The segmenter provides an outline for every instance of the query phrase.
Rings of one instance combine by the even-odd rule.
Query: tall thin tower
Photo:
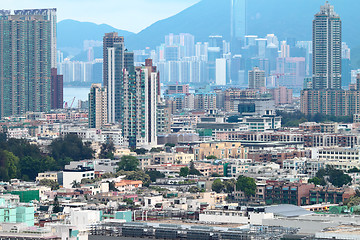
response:
[[[313,23],[313,85],[314,89],[341,89],[341,71],[342,37],[342,25],[340,17],[334,10],[334,7],[327,2],[324,6],[321,6],[320,12],[316,14]]]
[[[231,35],[232,51],[234,54],[238,53],[241,48],[242,45],[241,45],[243,41],[246,34],[246,10],[247,0],[231,0]]]
[[[112,33],[106,33],[104,37],[103,38],[103,86],[107,87],[106,86],[108,85],[109,73],[109,58],[108,56],[109,52],[109,48],[114,48],[114,44],[117,43],[124,43],[124,37],[120,36],[118,36],[118,33],[114,32],[110,32]],[[123,66],[122,64],[121,68]]]

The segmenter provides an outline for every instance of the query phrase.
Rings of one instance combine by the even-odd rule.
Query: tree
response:
[[[344,172],[340,170],[336,170],[332,169],[329,173],[329,182],[331,182],[334,186],[339,187],[341,187],[348,184],[352,182],[352,178],[349,175],[345,174],[344,173]]]
[[[208,160],[214,160],[218,159],[216,156],[212,155],[208,156],[205,158]]]
[[[119,167],[118,170],[129,171],[135,171],[137,170],[139,165],[139,161],[136,157],[128,155],[129,156],[122,156],[120,162],[118,164]]]
[[[70,184],[72,184],[72,188],[80,188],[81,187],[80,183],[75,180]]]
[[[42,179],[41,181],[40,179],[39,185],[42,186],[46,186],[51,187],[51,190],[55,190],[59,189],[59,186],[58,182],[48,179]]]
[[[3,153],[6,159],[7,163],[8,175],[10,179],[18,178],[19,174],[19,167],[18,169],[19,163],[19,158],[17,157],[11,152],[5,150]]]
[[[326,184],[326,182],[323,177],[319,178],[320,177],[315,177],[313,178],[308,180],[308,183],[312,183],[316,185],[317,186],[322,185],[320,186],[325,186]]]
[[[137,171],[134,171],[120,172],[121,174],[126,175],[126,179],[129,180],[137,180],[142,181],[144,186],[148,187],[150,184],[151,183],[150,176],[143,171],[138,169]]]
[[[212,190],[216,192],[216,193],[220,193],[224,190],[224,186],[225,188],[223,181],[222,183],[221,179],[218,179],[214,180],[214,181],[212,185]]]
[[[61,210],[58,199],[57,194],[54,199],[53,206],[53,213],[57,213],[61,212]]]
[[[1,150],[0,153],[0,180],[4,181],[8,181],[15,178],[18,178],[19,174],[19,158],[17,157],[12,153],[6,150]]]
[[[175,144],[171,143],[167,143],[166,142],[165,147],[172,147],[170,148],[175,147]]]
[[[195,186],[191,186],[193,187],[190,187],[188,191],[191,193],[197,193],[202,191],[199,187]]]
[[[150,153],[159,153],[164,150],[161,148],[152,148],[150,151]]]
[[[147,153],[149,151],[143,148],[139,148],[141,149],[135,149],[134,152],[138,155],[143,155]]]
[[[244,192],[245,196],[249,198],[251,196],[255,195],[256,191],[256,184],[254,179],[249,177],[247,177],[240,175],[237,180],[236,185],[236,189],[241,191]]]
[[[352,179],[349,175],[345,174],[343,171],[336,169],[332,166],[328,166],[324,169],[320,169],[317,173],[315,178],[309,180],[309,182],[313,182],[315,184],[319,183],[321,185],[325,186],[326,184],[326,180],[336,187],[341,187],[350,183],[351,183]]]
[[[164,178],[165,176],[166,175],[160,172],[155,170],[156,171],[147,171],[146,174],[148,174],[150,178],[151,182],[156,182],[156,180],[160,178]]]
[[[69,158],[74,161],[78,161],[86,159],[93,159],[94,152],[92,148],[90,147],[92,143],[86,142],[88,143],[83,143],[82,139],[75,134],[68,134],[63,137],[58,138],[56,139],[50,144],[49,149],[52,157],[57,161]]]
[[[99,158],[106,159],[114,159],[114,155],[115,149],[114,143],[111,141],[104,143],[101,146],[100,155],[99,153]]]
[[[234,192],[236,183],[236,180],[234,178],[224,181],[225,191],[226,193],[230,193]]]
[[[356,173],[360,172],[360,169],[359,169],[355,167],[353,168],[349,170],[348,169],[348,173]]]
[[[179,176],[183,177],[187,177],[189,174],[189,168],[188,167],[184,167],[180,169],[180,171]]]
[[[202,174],[196,169],[193,161],[191,161],[189,169],[189,175],[194,175],[201,176]]]

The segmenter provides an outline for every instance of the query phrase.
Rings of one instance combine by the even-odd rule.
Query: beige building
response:
[[[199,146],[194,148],[195,156],[195,160],[202,160],[209,156],[214,156],[218,158],[216,159],[229,159],[234,158],[243,159],[247,159],[248,152],[248,148],[243,147],[240,142],[219,142],[217,143],[201,143]]]
[[[204,176],[208,177],[215,173],[222,176],[224,175],[224,166],[222,165],[215,165],[208,163],[195,162],[195,168]]]
[[[38,181],[38,182],[45,179],[50,180],[57,182],[58,178],[57,172],[46,172],[42,173],[38,173],[38,176],[36,177],[36,181]]]
[[[257,67],[256,67],[252,69],[254,70],[249,71],[248,78],[249,88],[252,89],[258,89],[262,87],[266,87],[265,71],[261,70]]]

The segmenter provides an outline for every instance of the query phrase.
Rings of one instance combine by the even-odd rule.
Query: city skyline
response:
[[[65,0],[60,3],[53,0],[52,1],[34,0],[18,0],[16,1],[10,1],[2,2],[2,9],[8,9],[12,10],[21,9],[32,9],[57,8],[58,14],[58,22],[68,19],[71,19],[83,22],[92,22],[98,24],[106,24],[119,29],[130,31],[137,33],[154,23],[158,21],[172,16],[200,1],[201,0],[136,0],[132,1],[122,0],[118,1],[112,0],[104,0],[101,5],[97,0],[86,0],[86,3],[82,0],[73,1],[69,0]],[[107,6],[113,6],[110,8]]]

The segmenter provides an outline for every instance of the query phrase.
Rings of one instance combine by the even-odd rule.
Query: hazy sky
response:
[[[9,9],[13,10],[17,9],[40,8],[58,8],[58,21],[65,19],[72,19],[80,21],[84,21],[93,22],[98,24],[105,23],[120,29],[136,32],[140,31],[153,23],[157,21],[171,16],[200,1],[201,0],[0,0],[2,10],[3,9]]]

